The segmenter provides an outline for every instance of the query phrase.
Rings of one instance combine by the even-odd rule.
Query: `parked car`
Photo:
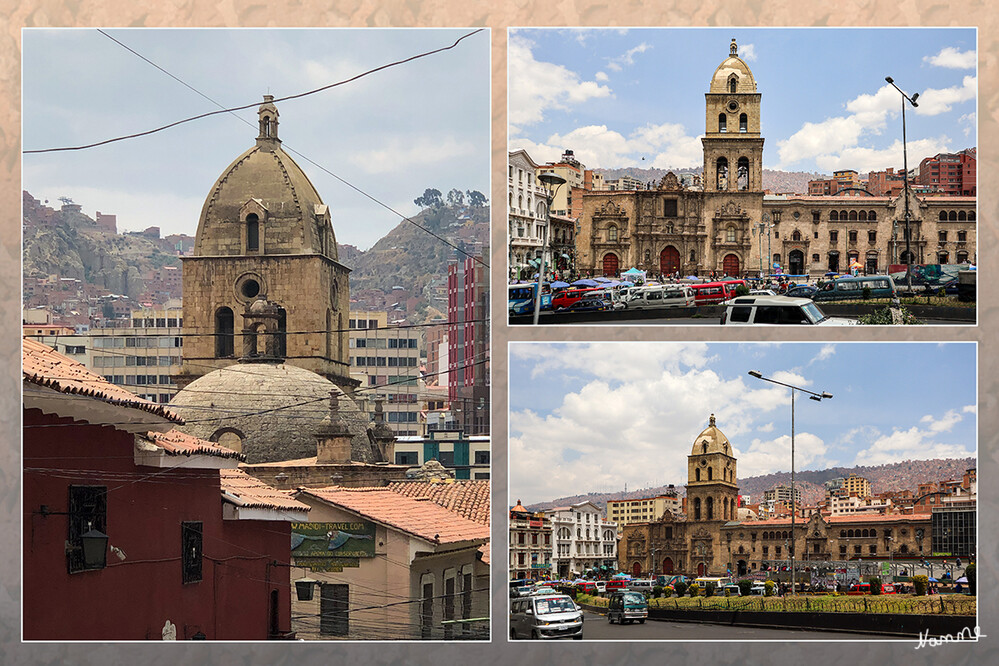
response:
[[[634,579],[629,582],[628,589],[634,591],[650,594],[656,581],[649,579]]]
[[[585,594],[594,595],[598,593],[598,589],[595,582],[589,581],[585,581],[577,584],[576,587],[577,591]]]
[[[542,587],[537,587],[530,592],[531,596],[544,595],[549,595],[558,594],[557,590],[551,587],[547,586],[540,586]]]
[[[817,287],[806,285],[800,285],[787,290],[785,295],[790,297],[805,298],[812,298],[818,290]]]
[[[854,325],[856,321],[840,318],[827,317],[815,303],[805,298],[793,298],[785,296],[747,296],[731,299],[725,303],[726,308],[722,314],[720,323],[732,325]]]
[[[622,579],[614,579],[606,582],[606,592],[611,592],[619,590],[627,590],[629,581]]]
[[[604,581],[595,581],[595,583],[598,593],[605,593],[606,591],[606,582]]]
[[[891,277],[887,275],[874,275],[872,276],[845,276],[826,283],[813,297],[814,301],[835,300],[846,300],[863,298],[865,289],[869,290],[870,298],[898,298],[896,287]]]
[[[582,612],[568,595],[556,595],[534,596],[516,599],[511,602],[510,627],[510,638],[551,639],[570,637],[576,640],[581,640],[583,635],[583,625]]]
[[[619,591],[612,594],[609,600],[607,615],[608,622],[612,624],[616,621],[620,624],[631,623],[637,620],[640,624],[644,624],[648,616],[648,603],[644,594],[632,591],[623,592]]]
[[[610,310],[614,308],[611,302],[597,297],[587,296],[573,303],[569,306],[557,309],[558,312],[571,312],[594,311]]]

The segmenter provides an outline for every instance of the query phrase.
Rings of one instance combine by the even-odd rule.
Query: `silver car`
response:
[[[794,298],[783,296],[742,296],[724,302],[725,309],[722,314],[720,324],[728,325],[857,325],[857,321],[841,318],[827,317],[812,300],[805,298]]]
[[[581,640],[583,635],[583,620],[581,610],[568,595],[542,595],[511,600],[510,629],[510,639],[526,638],[531,639],[552,639],[570,637],[576,640]]]

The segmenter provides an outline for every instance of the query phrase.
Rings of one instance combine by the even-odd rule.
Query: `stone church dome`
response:
[[[751,70],[745,61],[738,57],[738,47],[734,38],[730,46],[730,56],[723,61],[714,72],[710,85],[710,93],[757,93],[756,83]],[[735,83],[734,90],[732,90],[732,81],[734,77]]]
[[[197,379],[175,395],[169,406],[187,421],[180,429],[189,434],[234,448],[245,454],[248,463],[272,462],[313,457],[317,454],[316,433],[329,426],[331,391],[337,396],[339,416],[345,420],[353,436],[351,442],[351,461],[374,462],[378,459],[367,433],[369,421],[353,401],[339,387],[314,372],[284,363],[239,363],[209,373]]]
[[[206,199],[200,215],[194,250],[195,256],[217,256],[246,254],[246,238],[240,235],[241,224],[252,214],[259,223],[261,240],[266,237],[267,243],[261,243],[263,254],[323,254],[334,260],[338,259],[335,239],[331,242],[327,235],[332,235],[328,210],[314,186],[299,165],[283,150],[278,134],[278,113],[270,95],[266,95],[258,111],[260,128],[255,145],[238,156],[219,176]]]
[[[715,453],[722,453],[726,455],[734,457],[731,445],[726,435],[719,430],[716,426],[715,416],[712,414],[709,421],[709,426],[700,433],[696,438],[692,447],[692,455],[699,455]]]

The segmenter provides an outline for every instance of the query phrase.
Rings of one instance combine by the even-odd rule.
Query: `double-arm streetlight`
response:
[[[901,94],[901,105],[903,140],[903,155],[905,208],[904,212],[906,253],[906,278],[907,288],[910,293],[912,289],[911,280],[911,273],[912,255],[910,247],[910,210],[907,156],[905,113],[906,100],[914,107],[918,107],[916,100],[920,93],[915,93],[910,97],[895,84],[891,76],[884,79]]]
[[[541,295],[545,271],[545,261],[551,233],[551,205],[558,188],[568,181],[552,172],[538,174],[537,179],[543,182],[546,199],[546,226],[544,230],[544,235],[536,289],[533,324],[538,325],[541,306]]]
[[[758,379],[783,386],[791,389],[791,485],[790,489],[791,499],[791,535],[789,552],[790,556],[791,570],[792,595],[796,594],[795,583],[794,551],[795,545],[796,500],[794,490],[794,484],[795,418],[794,414],[795,396],[795,391],[799,391],[809,395],[809,399],[819,402],[824,399],[830,399],[834,396],[827,392],[816,392],[765,377],[758,371],[752,370],[747,373]]]

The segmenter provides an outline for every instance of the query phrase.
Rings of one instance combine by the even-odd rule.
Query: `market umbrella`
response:
[[[611,282],[613,281],[609,278],[605,277],[598,277],[594,279],[598,282],[605,283]]]
[[[572,286],[577,286],[596,287],[599,283],[591,279],[585,278],[576,281],[572,283]]]
[[[552,282],[550,286],[554,289],[562,288],[566,288],[570,286],[569,283],[564,282],[560,281],[554,281],[556,282]]]
[[[958,583],[967,584],[968,582],[966,576],[962,576],[954,582]]]
[[[936,578],[932,577],[929,577],[928,580],[930,582],[939,582]]]
[[[635,285],[632,282],[628,281],[624,281],[620,283],[620,286],[625,287],[630,287]]]
[[[854,269],[858,269],[862,268],[862,264],[856,261],[850,263],[849,268]]]

